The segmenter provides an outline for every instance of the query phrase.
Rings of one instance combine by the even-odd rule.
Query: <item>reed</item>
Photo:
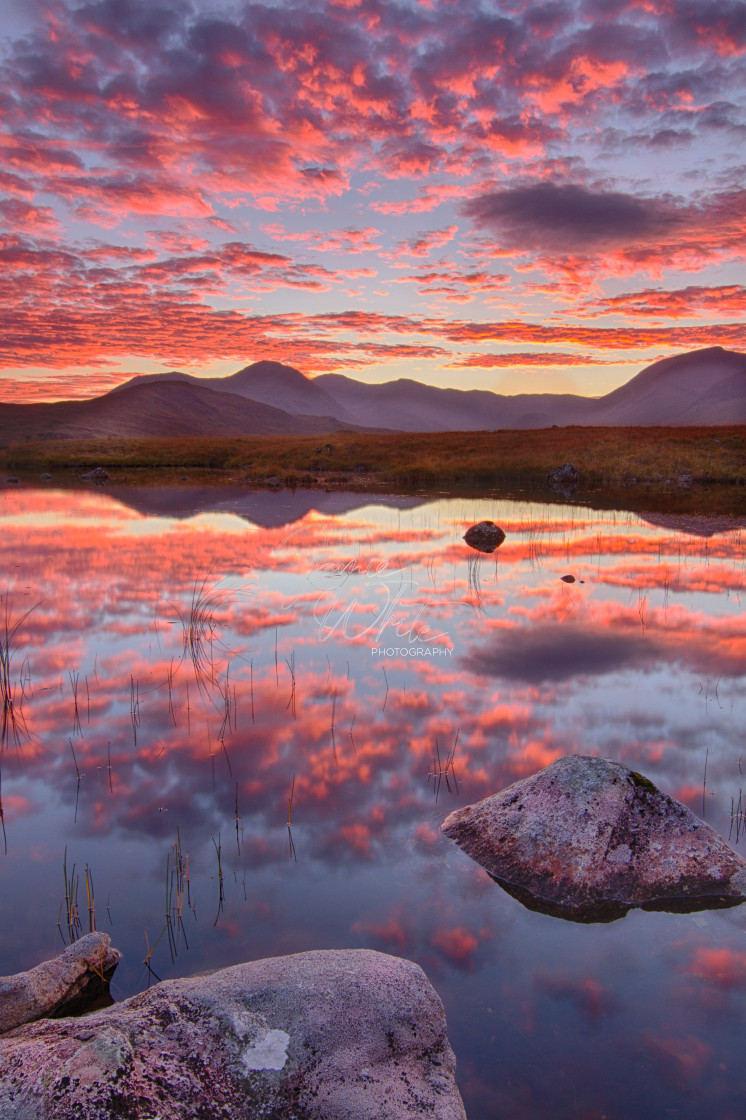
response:
[[[240,821],[238,803],[238,781],[235,782],[235,797],[234,816],[236,837],[237,851],[238,856],[240,857],[241,851],[239,830],[240,826]]]
[[[22,699],[16,703],[16,688],[13,676],[13,661],[17,636],[22,625],[39,604],[35,604],[14,620],[10,597],[7,592],[4,597],[2,616],[0,620],[0,699],[2,703],[2,722],[0,726],[0,750],[10,741],[17,747],[29,735],[22,709]]]
[[[213,925],[217,926],[219,918],[223,911],[225,899],[224,886],[224,875],[222,857],[222,848],[219,834],[217,843],[211,834],[211,838],[216,852],[219,893],[217,912]]]
[[[289,850],[289,858],[294,860],[297,864],[297,855],[292,835],[291,826],[291,819],[294,797],[294,792],[296,775],[293,774],[290,793],[288,800],[287,826]]]
[[[738,843],[744,831],[746,823],[745,808],[742,790],[740,787],[738,793],[738,802],[732,797],[731,802],[729,842],[732,838],[735,827],[735,837],[736,843]]]
[[[83,776],[79,768],[73,744],[72,739],[68,737],[68,741],[72,756],[76,773],[77,782],[76,791],[76,799],[75,806],[74,823],[77,823],[77,817],[79,802],[79,796],[82,776]]]
[[[133,738],[134,746],[137,747],[137,731],[140,726],[140,713],[139,682],[135,681],[132,674],[130,680],[131,685],[130,694],[130,715],[133,734]]]
[[[176,829],[176,842],[172,841],[171,848],[166,856],[165,879],[165,924],[155,942],[150,947],[147,930],[145,930],[147,953],[143,962],[149,974],[159,980],[150,963],[154,951],[164,936],[166,936],[172,965],[178,955],[179,939],[183,941],[184,946],[188,951],[189,945],[183,922],[183,911],[185,903],[190,906],[189,856],[182,851],[179,828]]]
[[[79,671],[68,670],[68,675],[72,691],[74,708],[73,715],[73,734],[82,736],[82,730],[80,720],[78,699]]]
[[[209,574],[201,579],[195,579],[188,608],[183,611],[174,604],[182,629],[182,661],[190,661],[200,692],[207,692],[216,685],[214,654],[214,646],[217,634],[216,612],[225,600],[227,593],[209,585]]]
[[[458,793],[458,782],[454,764],[455,756],[460,734],[460,727],[457,731],[452,749],[447,755],[444,763],[442,762],[438,739],[436,737],[432,768],[428,775],[428,780],[433,780],[435,800],[438,800],[442,781],[445,780],[448,791]],[[450,784],[453,780],[453,788]]]
[[[7,837],[4,814],[2,799],[2,771],[0,767],[0,826],[2,830],[4,850],[4,855],[7,855],[8,850],[7,841]]]
[[[227,666],[225,679],[220,687],[220,691],[223,704],[223,717],[218,734],[218,738],[223,744],[224,751],[225,747],[224,741],[226,732],[235,731],[236,727],[236,694],[235,685],[231,691],[230,676],[230,665]]]
[[[173,702],[174,663],[173,664],[173,657],[170,662],[167,678],[168,698],[168,703],[169,711],[174,727],[178,726],[177,724]]]
[[[87,863],[84,872],[85,877],[88,917],[89,932],[94,932],[96,929],[94,892],[92,872]]]
[[[295,665],[295,651],[293,650],[289,658],[285,658],[285,662],[288,667],[291,677],[291,690],[289,699],[286,708],[290,709],[292,718],[296,720],[296,688]]]
[[[75,863],[68,874],[67,865],[67,847],[65,846],[63,858],[64,902],[66,927],[69,945],[77,940],[82,934],[82,925],[79,912],[78,899],[79,876],[75,872]],[[58,927],[64,942],[65,938],[62,933],[61,922],[62,904],[58,921]]]
[[[142,963],[144,964],[148,972],[148,983],[150,983],[150,977],[154,978],[156,982],[160,983],[162,978],[155,972],[150,963],[152,955],[163,936],[166,932],[165,926],[151,947],[148,936],[147,928],[144,932],[145,936],[147,953]]]

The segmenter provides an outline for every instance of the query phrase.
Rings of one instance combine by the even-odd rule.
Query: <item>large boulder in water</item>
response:
[[[443,1006],[421,969],[411,962],[368,950],[314,951],[237,965],[202,977],[162,982],[129,1000],[80,1019],[30,1024],[0,1038],[0,1116],[37,1120],[97,1120],[112,1116],[182,1120],[186,1117],[295,1120],[467,1120],[454,1078],[455,1059],[447,1039]]]
[[[77,940],[56,957],[24,972],[0,978],[0,1034],[18,1026],[38,1019],[79,1013],[108,999],[109,981],[120,960],[120,953],[112,947],[109,936],[100,932],[92,932]]]
[[[689,911],[737,904],[746,898],[746,861],[731,850],[721,837],[687,808],[657,789],[650,780],[618,763],[601,758],[572,755],[557,760],[547,768],[478,803],[453,811],[443,824],[441,830],[490,873],[498,883],[530,908],[578,921],[609,921],[622,916],[631,908]]]

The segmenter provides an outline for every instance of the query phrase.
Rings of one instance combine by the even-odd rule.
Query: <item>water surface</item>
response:
[[[744,908],[685,915],[634,912],[612,925],[578,925],[525,910],[439,832],[444,816],[569,753],[602,754],[643,772],[741,847],[746,630],[743,617],[744,531],[735,523],[515,502],[208,489],[60,491],[23,488],[0,491],[3,603],[13,624],[29,609],[13,639],[12,677],[16,717],[2,751],[2,801],[7,854],[0,852],[0,973],[16,972],[58,952],[76,920],[70,894],[76,883],[78,928],[89,929],[86,870],[96,922],[125,954],[112,989],[122,999],[153,981],[254,958],[319,948],[371,947],[419,961],[444,1001],[470,1119],[740,1117],[745,1086],[741,1036],[746,988]],[[506,542],[491,557],[473,552],[461,540],[468,526],[487,517],[506,530]]]

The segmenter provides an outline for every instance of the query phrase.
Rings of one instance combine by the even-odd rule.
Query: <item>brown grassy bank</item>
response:
[[[99,465],[108,469],[114,482],[144,484],[173,483],[188,473],[190,482],[243,482],[254,485],[276,485],[373,490],[478,492],[499,490],[546,496],[546,475],[552,468],[571,461],[581,474],[577,500],[590,498],[648,504],[647,498],[667,496],[677,508],[693,508],[700,500],[746,507],[746,426],[725,427],[653,428],[598,428],[572,427],[517,431],[368,435],[337,433],[327,436],[284,437],[121,439],[26,442],[0,448],[0,471],[31,480],[46,471],[57,481],[71,484],[87,469]]]

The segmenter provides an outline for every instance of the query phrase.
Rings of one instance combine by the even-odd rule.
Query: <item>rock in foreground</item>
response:
[[[746,897],[746,862],[730,848],[716,832],[684,806],[657,789],[648,779],[614,761],[574,755],[558,759],[545,769],[476,804],[452,812],[441,830],[490,873],[499,884],[530,908],[578,921],[609,921],[623,916],[632,907],[686,911],[738,904]]]
[[[0,1034],[23,1024],[54,1016],[78,1014],[107,996],[109,981],[120,959],[120,953],[111,946],[109,935],[95,932],[80,938],[55,958],[24,972],[0,978]]]
[[[439,998],[417,964],[369,950],[317,951],[238,965],[204,977],[164,982],[122,1003],[79,1019],[29,1024],[0,1039],[0,1118],[100,1120],[104,1116],[126,1116],[132,1120],[230,1117],[235,1120],[399,1120],[424,1116],[437,1120],[466,1120],[454,1079],[455,1060],[446,1036],[445,1016]]]

